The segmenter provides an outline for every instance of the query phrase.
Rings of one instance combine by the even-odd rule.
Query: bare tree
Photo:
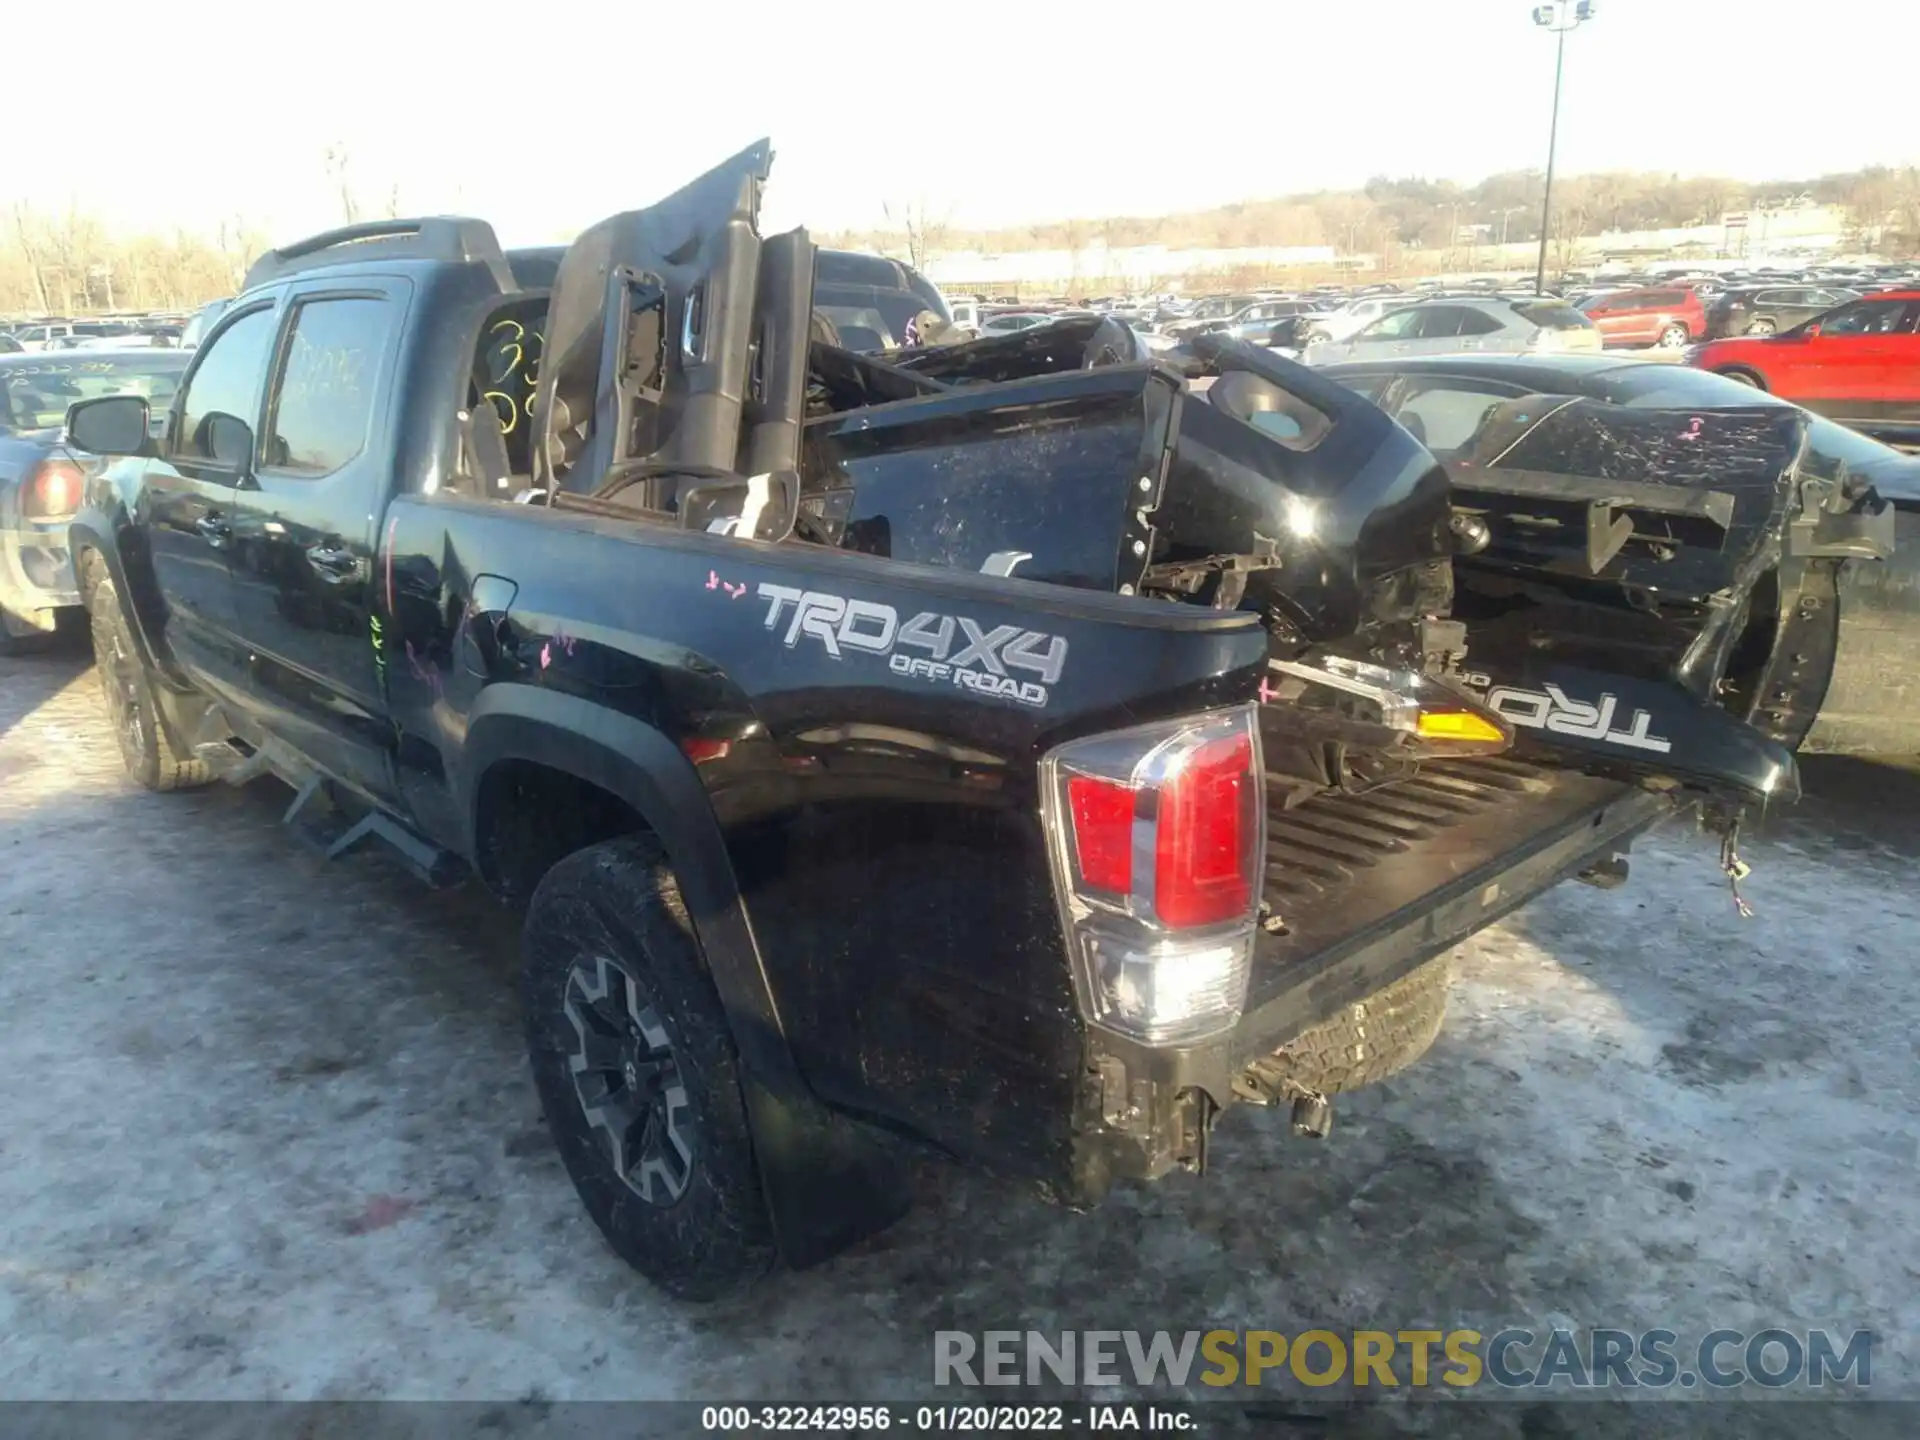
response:
[[[951,226],[951,210],[935,213],[924,198],[897,202],[883,202],[883,213],[889,225],[895,232],[904,234],[909,262],[915,269],[924,269],[927,261],[944,248]]]
[[[45,255],[37,219],[24,202],[16,202],[14,209],[15,231],[31,277],[39,311],[44,314],[52,308],[47,282]]]
[[[350,225],[358,222],[359,214],[351,183],[351,167],[350,156],[344,142],[335,142],[327,147],[325,153],[325,164],[327,173],[333,184],[337,186],[346,223]]]

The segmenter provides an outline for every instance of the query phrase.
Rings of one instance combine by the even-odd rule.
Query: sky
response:
[[[464,213],[490,219],[506,245],[559,239],[611,212],[643,206],[763,134],[776,149],[764,229],[879,227],[885,202],[917,204],[962,226],[1019,225],[1069,216],[1146,215],[1364,182],[1372,174],[1464,180],[1544,163],[1553,77],[1553,37],[1530,22],[1531,0],[1192,0],[1176,4],[1066,0],[692,5],[564,0],[523,3],[325,0],[296,7],[190,0],[94,0],[87,23],[85,77],[0,154],[0,201],[91,212],[117,229],[207,231],[236,218],[278,243],[343,221],[326,151],[344,148],[348,177],[367,205],[382,208],[397,186],[401,213]],[[1569,37],[1559,150],[1561,173],[1626,169],[1766,180],[1883,164],[1920,164],[1920,133],[1900,71],[1920,49],[1920,8],[1906,0],[1597,0],[1595,18]]]

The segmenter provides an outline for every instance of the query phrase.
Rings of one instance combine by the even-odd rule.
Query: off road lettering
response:
[[[1069,651],[1067,638],[1005,624],[987,629],[969,617],[921,611],[902,623],[894,606],[762,582],[756,594],[768,603],[764,627],[779,634],[786,648],[798,648],[803,637],[812,637],[837,661],[851,651],[886,657],[894,674],[935,683],[951,685],[1037,707],[1048,704],[1048,687],[1060,681]],[[1025,672],[1038,680],[1023,680],[1010,671]],[[903,653],[908,649],[924,652],[923,657]]]

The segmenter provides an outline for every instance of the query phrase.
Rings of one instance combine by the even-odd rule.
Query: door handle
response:
[[[231,524],[216,512],[199,516],[194,523],[194,528],[198,534],[212,545],[218,547],[225,544],[232,534]]]

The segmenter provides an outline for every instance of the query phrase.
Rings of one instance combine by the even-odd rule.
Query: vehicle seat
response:
[[[482,498],[509,499],[523,484],[515,476],[504,433],[494,403],[482,396],[466,414],[463,430],[467,453],[467,468],[472,484],[473,493]]]

